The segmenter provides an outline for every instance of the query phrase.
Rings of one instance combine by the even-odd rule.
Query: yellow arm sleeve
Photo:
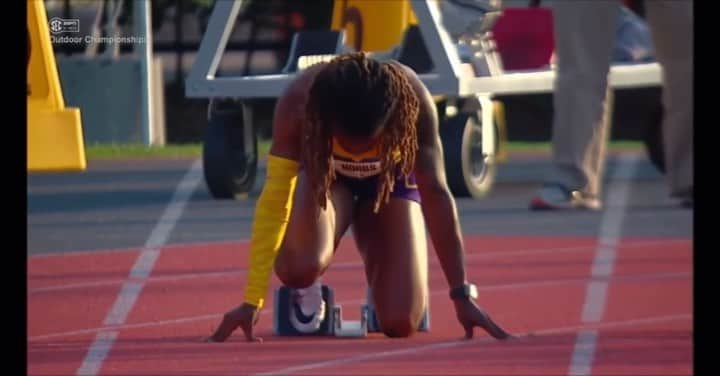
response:
[[[293,192],[297,181],[298,165],[297,161],[269,155],[267,167],[267,175],[263,189],[256,205],[252,231],[249,255],[249,270],[245,293],[245,302],[261,308],[263,306],[269,282],[270,274],[273,268],[275,258],[284,237],[291,209]]]

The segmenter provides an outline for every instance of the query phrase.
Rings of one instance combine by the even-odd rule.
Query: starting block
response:
[[[317,331],[311,333],[299,332],[291,322],[293,296],[294,290],[283,286],[276,290],[274,294],[273,329],[274,336],[326,336],[349,337],[364,337],[367,335],[368,311],[367,306],[364,305],[361,310],[361,321],[348,321],[342,319],[342,307],[335,304],[333,290],[326,285],[322,285],[322,295],[326,305],[326,316],[324,320]]]
[[[283,286],[275,290],[274,295],[273,308],[273,334],[277,336],[323,336],[332,335],[333,329],[333,314],[327,314],[318,331],[311,333],[307,333],[299,332],[292,324],[289,317],[292,313],[292,306],[294,290],[287,287]],[[322,285],[322,295],[325,302],[327,311],[332,313],[335,306],[334,301],[334,291],[326,285]]]
[[[311,333],[299,332],[291,322],[293,297],[294,293],[293,289],[283,286],[275,290],[273,305],[273,335],[278,336],[328,336],[362,338],[366,337],[368,333],[381,332],[381,327],[373,306],[371,296],[371,289],[367,290],[367,304],[361,305],[361,315],[359,321],[342,320],[342,306],[335,304],[334,292],[328,285],[321,285],[322,295],[326,305],[326,316],[317,331]],[[430,328],[429,306],[425,312],[417,331],[428,332]]]
[[[363,338],[367,336],[368,330],[368,309],[367,305],[363,305],[361,309],[361,316],[360,321],[351,321],[343,320],[341,306],[334,306],[332,311],[333,335],[337,337],[342,337]]]

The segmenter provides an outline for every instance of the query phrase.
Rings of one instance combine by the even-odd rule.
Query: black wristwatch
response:
[[[466,299],[470,298],[473,299],[477,299],[478,294],[476,285],[470,283],[466,283],[461,286],[455,287],[450,290],[450,298],[453,300],[462,299]]]

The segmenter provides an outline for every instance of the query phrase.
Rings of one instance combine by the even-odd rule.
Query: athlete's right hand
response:
[[[206,339],[206,342],[224,342],[233,332],[239,326],[243,331],[248,342],[262,342],[262,338],[254,336],[253,329],[259,319],[260,308],[247,303],[243,304],[224,314],[222,321],[220,325],[211,336]]]

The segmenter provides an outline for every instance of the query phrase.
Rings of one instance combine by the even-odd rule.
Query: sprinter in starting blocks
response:
[[[274,118],[272,147],[268,156],[266,181],[256,207],[251,239],[249,267],[244,303],[226,314],[210,341],[225,341],[237,327],[242,327],[248,340],[255,340],[253,329],[263,305],[272,270],[288,288],[288,293],[278,294],[278,325],[291,306],[301,312],[306,331],[314,333],[338,329],[340,335],[349,326],[341,321],[341,310],[325,298],[319,278],[329,266],[340,239],[352,224],[355,241],[362,256],[379,328],[387,337],[409,337],[419,329],[428,305],[427,237],[429,233],[449,286],[449,300],[453,303],[459,323],[468,338],[472,337],[474,327],[482,327],[498,340],[513,337],[494,322],[476,303],[477,288],[466,280],[462,235],[453,197],[446,183],[436,107],[428,90],[412,70],[396,61],[379,61],[362,52],[341,54],[329,61],[316,64],[300,72],[278,101]],[[356,327],[361,335],[366,329],[371,313],[367,310],[365,317]]]

